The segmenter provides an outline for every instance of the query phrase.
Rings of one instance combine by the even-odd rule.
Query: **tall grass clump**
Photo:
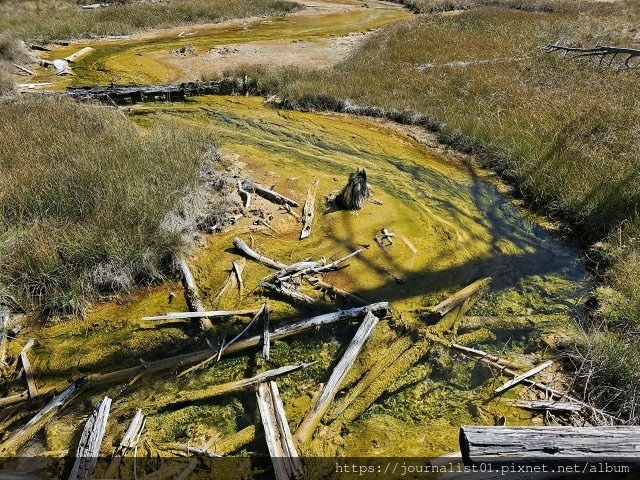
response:
[[[144,133],[112,109],[80,104],[65,98],[32,98],[26,97],[3,102],[0,121],[0,250],[0,300],[16,304],[25,309],[82,313],[89,301],[104,293],[129,290],[133,285],[161,279],[172,254],[184,246],[180,231],[161,227],[162,222],[187,194],[196,188],[199,169],[203,162],[203,141],[195,135],[173,125],[162,125]]]
[[[31,1],[27,0],[22,2],[0,2],[0,31],[9,31],[25,39],[45,42],[54,40],[75,38],[91,35],[123,35],[146,29],[169,26],[223,21],[227,19],[254,16],[286,14],[298,9],[300,5],[284,0],[172,0],[160,2],[140,2],[126,1],[118,2],[107,8],[92,10],[81,9],[76,2],[65,0],[47,0]]]

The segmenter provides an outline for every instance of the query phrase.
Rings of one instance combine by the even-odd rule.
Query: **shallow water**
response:
[[[500,381],[487,370],[450,352],[440,343],[453,340],[495,352],[528,365],[535,364],[574,327],[573,318],[589,282],[578,250],[541,226],[540,220],[500,193],[493,182],[479,177],[463,164],[436,154],[402,128],[385,122],[339,115],[285,111],[266,105],[260,97],[217,97],[194,98],[185,103],[152,103],[130,107],[130,117],[143,128],[169,117],[212,134],[221,150],[234,157],[243,174],[302,203],[313,180],[320,179],[311,238],[299,242],[300,225],[289,214],[254,196],[252,208],[273,213],[273,231],[255,227],[250,211],[234,228],[204,238],[189,260],[207,308],[257,307],[264,299],[258,285],[269,269],[248,260],[244,273],[245,296],[232,289],[219,300],[215,297],[237,255],[231,244],[238,235],[265,255],[289,264],[306,258],[334,260],[366,245],[366,250],[348,262],[349,268],[323,275],[323,280],[371,301],[390,300],[394,318],[380,321],[336,398],[339,402],[362,375],[391,353],[398,342],[416,343],[420,334],[435,340],[414,365],[395,380],[393,368],[382,373],[392,379],[384,394],[357,419],[323,424],[314,439],[300,449],[303,456],[433,456],[458,450],[458,430],[461,423],[492,424],[496,416],[506,416],[509,425],[541,423],[541,419],[489,394]],[[137,407],[149,416],[140,456],[162,454],[167,441],[198,445],[215,438],[214,447],[248,426],[257,425],[258,435],[234,453],[267,455],[253,392],[247,391],[175,408],[159,407],[175,397],[206,386],[251,376],[262,370],[292,363],[318,361],[312,367],[277,380],[292,429],[302,420],[320,383],[325,382],[356,327],[343,324],[273,343],[271,364],[265,365],[258,350],[224,359],[213,367],[178,378],[179,369],[136,379],[129,384],[92,387],[52,422],[21,453],[55,455],[75,446],[90,407],[103,395],[113,396],[112,416],[102,448],[106,455],[118,442]],[[245,317],[216,321],[212,332],[202,336],[185,321],[148,322],[140,317],[186,309],[179,284],[170,282],[96,307],[85,319],[50,321],[45,327],[24,329],[21,338],[36,336],[42,341],[30,354],[40,389],[86,374],[106,372],[202,348],[235,335],[249,320]],[[173,38],[121,43],[78,64],[74,83],[94,83],[110,78],[155,82],[173,78],[153,53],[150,65],[126,65],[127,58],[137,51],[158,52],[175,43]],[[491,289],[473,308],[469,324],[446,329],[430,320],[425,312],[450,294],[481,277],[492,277]],[[361,212],[335,211],[324,203],[325,196],[337,193],[355,168],[366,168],[373,195]],[[329,301],[309,309],[270,297],[273,325],[346,306]],[[202,48],[242,40],[241,30],[188,39]],[[373,239],[384,227],[396,234],[394,244],[381,249]],[[337,27],[326,18],[313,26],[314,32],[334,32]],[[254,37],[289,19],[276,19],[252,30]],[[296,35],[308,35],[310,30],[299,23],[289,25]],[[554,383],[554,371],[540,375],[542,381]],[[517,388],[503,396],[514,400],[522,391]],[[320,299],[320,293],[305,285],[305,292]],[[210,479],[210,472],[202,465],[198,475]],[[179,293],[169,306],[168,292]],[[19,344],[12,342],[13,354],[19,353]],[[120,474],[129,479],[131,470]]]

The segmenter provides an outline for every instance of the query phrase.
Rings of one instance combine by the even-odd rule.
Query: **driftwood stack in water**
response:
[[[352,210],[361,209],[363,208],[366,198],[369,197],[370,193],[367,182],[366,171],[363,169],[350,174],[348,182],[341,192],[335,197],[335,204],[340,208]]]

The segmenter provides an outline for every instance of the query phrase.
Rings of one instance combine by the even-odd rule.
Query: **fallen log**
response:
[[[275,478],[281,480],[299,479],[303,477],[304,471],[294,444],[285,414],[283,405],[275,382],[261,383],[257,390],[257,398],[260,415],[264,429],[267,444],[274,468]]]
[[[334,369],[321,394],[315,404],[301,423],[296,432],[296,442],[300,445],[305,444],[312,436],[317,426],[329,407],[335,396],[342,381],[347,373],[351,368],[363,346],[378,322],[378,318],[368,311],[357,331],[342,357]]]
[[[31,338],[23,348],[20,354],[20,358],[24,372],[27,383],[29,395],[28,397],[32,399],[38,397],[38,392],[33,375],[30,362],[28,358],[28,351],[36,341]]]
[[[235,81],[226,79],[209,82],[186,82],[178,84],[150,85],[120,85],[114,84],[106,86],[75,86],[66,88],[67,93],[77,99],[82,100],[96,100],[111,104],[111,103],[124,104],[154,100],[172,101],[183,100],[196,95],[219,94],[231,94],[245,89]]]
[[[19,430],[13,434],[4,442],[0,446],[0,454],[5,455],[15,454],[20,447],[25,443],[51,419],[86,383],[84,378],[68,386],[66,390],[56,396],[44,407],[26,424]]]
[[[136,414],[135,414],[126,431],[124,436],[116,450],[109,466],[101,477],[109,479],[122,477],[118,473],[118,468],[127,451],[127,450],[136,448],[145,425],[146,421],[141,409],[137,409]]]
[[[262,282],[260,286],[269,291],[274,292],[292,300],[295,302],[298,302],[308,304],[313,304],[317,303],[317,300],[299,292],[295,290],[287,288],[284,284],[274,284],[266,282]]]
[[[93,3],[95,4],[82,5],[81,8],[84,9],[91,9],[89,10],[104,8],[109,7],[109,4],[107,3]]]
[[[270,340],[269,317],[270,313],[268,303],[265,302],[265,309],[263,323],[263,335],[262,339],[263,343],[263,357],[265,361],[268,361],[270,356]]]
[[[92,475],[98,460],[100,449],[105,432],[112,399],[106,396],[96,405],[91,416],[88,420],[82,433],[76,453],[76,460],[70,473],[69,480],[77,480],[89,478]]]
[[[25,67],[15,63],[12,63],[12,65],[21,71],[30,75],[35,75],[35,72]]]
[[[309,237],[311,232],[312,225],[314,217],[315,201],[316,196],[319,183],[319,179],[316,179],[313,183],[308,192],[306,200],[302,210],[302,217],[303,227],[300,236],[301,240]]]
[[[449,297],[437,305],[431,308],[431,312],[443,316],[454,308],[462,304],[466,300],[481,290],[489,285],[491,281],[490,276],[476,281],[460,290]]]
[[[557,411],[578,412],[584,408],[581,404],[574,402],[566,402],[550,400],[518,400],[513,403],[513,405],[523,409],[549,411]]]
[[[628,68],[632,68],[629,62],[633,59],[640,56],[640,49],[629,48],[603,45],[598,45],[588,48],[572,47],[555,44],[549,44],[543,48],[547,52],[563,51],[565,55],[570,54],[575,54],[576,57],[600,57],[599,66],[601,66],[606,58],[609,58],[608,66],[610,67],[617,56],[619,55],[626,57],[624,61],[624,66]]]
[[[257,309],[243,309],[245,310],[225,311],[210,311],[188,312],[172,312],[162,315],[156,316],[142,317],[143,320],[155,321],[156,320],[181,319],[188,318],[197,318],[204,315],[210,318],[215,318],[235,316],[242,316],[255,315]]]
[[[296,371],[304,369],[316,362],[304,363],[297,365],[288,365],[267,371],[250,378],[229,382],[197,390],[189,391],[181,391],[177,396],[177,398],[163,403],[157,403],[158,408],[162,408],[201,400],[223,395],[249,387]]]
[[[197,363],[208,358],[212,355],[212,349],[201,350],[150,362],[144,362],[136,366],[112,372],[100,374],[92,374],[87,377],[89,385],[101,385],[128,380],[134,377]],[[369,311],[383,317],[389,314],[389,302],[379,302],[362,307],[356,307],[313,317],[276,328],[270,335],[271,339],[282,339],[323,326],[355,319],[365,315]],[[261,334],[237,342],[226,350],[225,354],[231,354],[261,345],[263,338]],[[10,401],[4,405],[19,403],[27,399],[26,394],[12,396]],[[55,390],[51,388],[47,392]],[[45,394],[41,392],[41,396]]]
[[[459,441],[463,460],[466,466],[487,462],[494,464],[513,464],[515,459],[519,464],[528,461],[549,464],[566,462],[572,465],[578,461],[582,462],[587,461],[592,464],[599,462],[611,462],[617,459],[624,461],[628,465],[640,465],[640,458],[638,454],[638,438],[640,438],[640,427],[630,426],[571,427],[567,426],[517,427],[495,427],[462,425],[460,429]]]
[[[242,277],[242,273],[246,264],[246,260],[243,258],[232,262],[232,269],[236,277],[238,285],[239,292],[239,296],[242,297],[244,292],[244,285]]]
[[[65,61],[73,63],[74,62],[80,58],[85,56],[89,54],[94,51],[94,48],[90,47],[84,47],[78,51],[64,58]]]
[[[248,257],[265,265],[278,270],[286,268],[288,266],[285,264],[280,262],[261,255],[252,250],[245,242],[237,237],[233,239],[233,244],[236,249],[243,253]]]
[[[184,257],[180,255],[177,259],[177,263],[182,275],[182,281],[184,288],[187,305],[190,311],[195,312],[204,312],[205,310],[192,274],[188,265]],[[210,319],[205,316],[198,316],[194,318],[200,318],[200,328],[204,331],[212,329],[213,325]]]
[[[286,204],[292,207],[297,207],[300,205],[295,201],[290,199],[270,189],[264,187],[254,182],[249,180],[245,180],[242,184],[244,189],[252,191],[262,197],[274,203],[281,205]]]
[[[185,468],[179,475],[175,477],[175,480],[186,480],[189,476],[194,471],[198,464],[199,463],[197,458],[192,458],[189,462],[187,466]]]
[[[545,362],[526,372],[513,378],[509,381],[494,390],[494,394],[498,395],[506,391],[530,377],[538,373],[552,365],[553,361],[549,360]]]
[[[62,59],[56,59],[47,64],[53,66],[55,71],[55,75],[67,75],[71,74],[71,68],[66,60]]]
[[[307,268],[295,268],[293,273],[289,273],[288,275],[279,275],[277,279],[281,282],[297,277],[337,270],[340,266],[340,264],[353,257],[361,253],[366,248],[361,248],[329,264],[323,264],[319,262],[309,262],[311,265]],[[300,262],[300,264],[293,264],[295,265],[299,265],[305,262]],[[287,269],[282,269],[283,271]]]

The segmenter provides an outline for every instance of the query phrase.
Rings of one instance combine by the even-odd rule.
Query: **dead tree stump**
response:
[[[349,175],[349,179],[347,184],[335,198],[335,205],[340,208],[351,210],[363,209],[365,200],[370,194],[369,188],[367,182],[366,172],[363,168],[361,171],[357,171]]]

